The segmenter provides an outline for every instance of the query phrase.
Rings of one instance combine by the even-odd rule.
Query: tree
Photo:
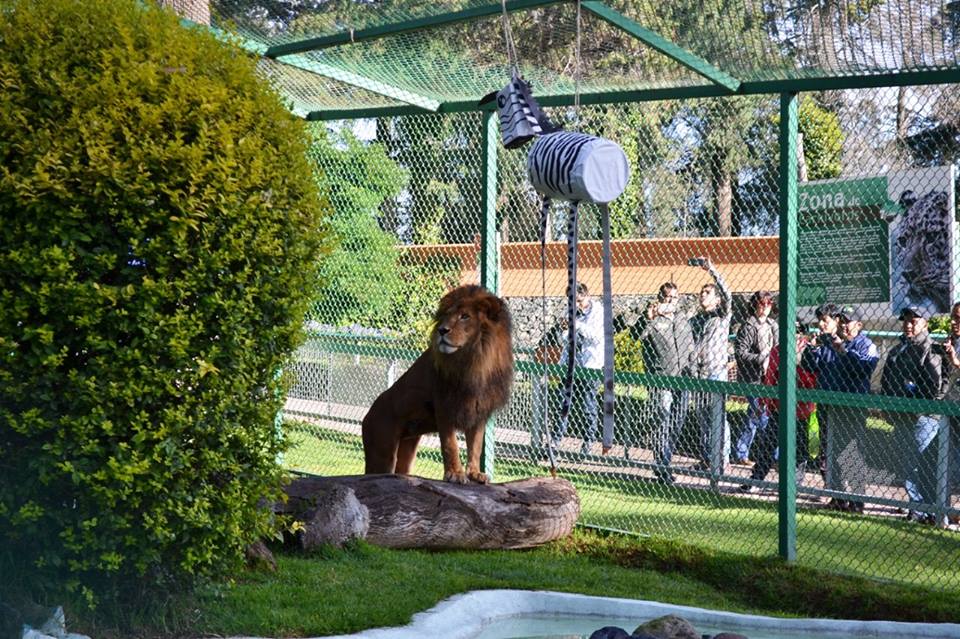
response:
[[[343,128],[336,135],[317,126],[311,156],[321,169],[320,185],[330,200],[333,210],[328,229],[331,239],[331,250],[320,266],[320,284],[313,315],[320,321],[338,326],[354,323],[378,327],[386,325],[391,313],[395,297],[401,285],[397,269],[399,254],[395,246],[395,236],[382,230],[377,221],[379,208],[385,201],[398,195],[408,182],[409,173],[388,157],[382,144],[361,142],[347,129]]]
[[[800,101],[798,109],[798,129],[803,137],[803,150],[808,172],[808,179],[819,180],[838,177],[842,171],[842,152],[845,136],[838,115],[834,112],[825,108],[814,95],[805,95]]]
[[[755,162],[738,174],[735,201],[735,220],[739,221],[741,234],[767,234],[776,232],[779,209],[777,197],[779,172],[778,140],[779,116],[776,101],[768,100],[762,115],[750,128],[746,136],[746,143]],[[804,94],[798,105],[798,129],[803,141],[804,163],[807,169],[807,179],[817,180],[839,177],[843,168],[842,156],[846,139],[839,114],[824,105],[828,94]]]

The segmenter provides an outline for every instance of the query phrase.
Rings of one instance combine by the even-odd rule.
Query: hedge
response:
[[[48,588],[65,584],[93,600],[130,592],[130,583],[164,587],[234,570],[249,542],[269,532],[272,524],[260,501],[277,495],[282,473],[275,460],[284,446],[273,425],[284,387],[279,372],[298,343],[304,313],[314,290],[325,207],[319,196],[304,129],[257,75],[251,57],[199,30],[182,27],[174,14],[135,0],[4,0],[0,12],[0,540],[0,574],[12,575],[0,587]]]

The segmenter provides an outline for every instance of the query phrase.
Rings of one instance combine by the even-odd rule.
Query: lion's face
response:
[[[481,319],[472,308],[459,307],[453,309],[442,317],[436,327],[434,343],[439,352],[448,355],[456,352],[465,346],[473,343],[478,332],[478,326]]]
[[[473,351],[482,339],[483,335],[491,333],[498,325],[505,324],[509,335],[509,315],[503,302],[479,286],[465,286],[448,293],[440,302],[435,318],[435,328],[430,342],[437,352],[446,356],[462,351]]]

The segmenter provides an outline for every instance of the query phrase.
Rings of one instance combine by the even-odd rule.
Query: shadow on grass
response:
[[[742,557],[657,538],[633,540],[617,536],[589,537],[587,543],[577,536],[559,543],[573,551],[634,568],[656,570],[663,573],[679,573],[713,586],[738,599],[746,605],[774,610],[779,609],[787,613],[800,616],[859,619],[879,619],[920,622],[957,622],[960,618],[955,592],[936,590],[919,586],[907,586],[857,577],[832,574],[802,566],[790,565],[776,558],[756,558],[745,564]]]
[[[613,475],[563,468],[559,475],[574,483],[582,500],[582,524],[640,535],[668,537],[738,555],[741,561],[764,561],[778,553],[777,503],[707,490],[656,484],[652,479],[626,475]],[[799,508],[797,519],[797,547],[798,563],[809,568],[937,587],[960,596],[960,586],[956,578],[956,558],[960,556],[960,534],[912,524],[899,518],[856,515],[827,510],[817,505]],[[321,438],[305,437],[323,461],[323,474],[355,474],[362,471],[362,446],[357,436],[324,430]],[[499,457],[495,466],[497,482],[549,474],[544,466],[527,460]],[[442,475],[441,454],[436,449],[422,449],[418,454],[416,475],[437,479]]]

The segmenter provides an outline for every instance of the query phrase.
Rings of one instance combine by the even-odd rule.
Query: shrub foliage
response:
[[[296,344],[315,276],[324,211],[307,154],[304,128],[255,75],[255,61],[205,33],[181,27],[175,15],[134,0],[3,0],[0,15],[0,536],[0,575],[15,568],[25,584],[66,583],[90,596],[121,592],[131,580],[163,584],[233,569],[245,546],[271,526],[259,500],[275,496],[281,476],[275,459],[283,446],[273,424],[282,391],[277,373]]]

